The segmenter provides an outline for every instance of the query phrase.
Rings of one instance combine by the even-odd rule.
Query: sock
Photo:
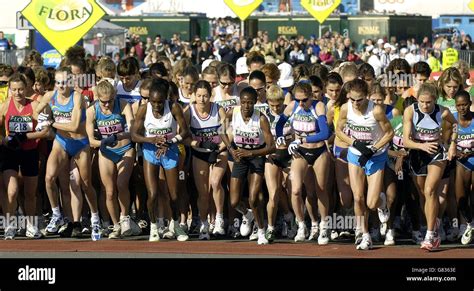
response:
[[[201,220],[201,225],[203,225],[209,227],[209,222],[206,220]]]
[[[311,226],[314,227],[318,227],[318,222],[311,222]],[[322,221],[321,223],[323,223]]]
[[[52,208],[53,213],[53,217],[54,216],[58,217],[61,216],[61,214],[59,206],[58,207]]]
[[[429,231],[429,229],[426,233],[425,239],[426,238],[432,238],[434,235],[434,231]]]
[[[270,225],[269,224],[267,228],[268,230],[269,231],[273,231],[274,230],[274,226]]]
[[[263,235],[265,234],[265,230],[262,228],[258,228],[258,234]]]
[[[100,223],[100,219],[99,214],[98,212],[94,213],[91,212],[91,224],[98,224]]]
[[[224,214],[222,213],[216,213],[216,221],[218,219],[223,220],[224,218]]]
[[[290,222],[293,218],[293,214],[291,212],[287,212],[289,213],[284,214],[284,219],[286,222]]]

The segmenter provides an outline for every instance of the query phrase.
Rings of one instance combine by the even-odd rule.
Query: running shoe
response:
[[[370,250],[372,247],[372,242],[370,234],[367,233],[362,235],[362,241],[357,245],[356,249],[359,250]]]
[[[13,240],[15,237],[16,233],[16,229],[12,226],[8,226],[5,231],[4,235],[4,239],[7,240]]]
[[[149,240],[151,242],[157,242],[161,239],[160,238],[158,231],[158,224],[156,223],[151,223],[150,227],[150,231]]]
[[[294,237],[294,241],[297,242],[304,242],[306,238],[306,236],[307,230],[306,225],[301,225],[303,226],[299,226],[297,232],[296,236]]]
[[[73,229],[72,227],[71,237],[74,238],[81,238],[82,236],[82,226],[80,222],[77,222],[73,223]]]
[[[186,226],[182,224],[175,225],[178,224],[175,222],[174,230],[175,234],[177,240],[181,242],[187,241],[189,238],[189,237],[184,228]]]
[[[440,248],[441,239],[439,234],[435,233],[436,234],[431,237],[425,237],[425,240],[421,243],[421,247],[419,248],[424,249],[429,251],[433,251],[436,250]]]
[[[388,229],[386,233],[385,238],[384,245],[387,246],[391,246],[395,245],[395,233],[394,229]]]
[[[122,231],[121,236],[125,237],[132,236],[131,219],[129,215],[126,216],[122,216],[120,217],[120,221],[121,233]]]
[[[28,223],[27,225],[26,232],[26,237],[30,238],[37,239],[41,238],[43,236],[41,232],[39,231],[38,227],[32,224]]]
[[[101,238],[101,230],[100,225],[99,223],[95,223],[91,225],[92,230],[91,233],[91,237],[92,241],[99,241]]]
[[[216,218],[213,231],[212,232],[214,235],[223,236],[225,235],[224,222],[225,221],[221,218]]]
[[[252,225],[254,218],[254,216],[251,210],[248,210],[246,214],[242,216],[242,222],[240,226],[240,230],[241,236],[245,237],[249,235],[252,231]]]
[[[269,242],[265,235],[265,231],[262,229],[261,229],[257,231],[257,244],[260,245],[265,245],[269,244]]]
[[[311,225],[310,234],[308,238],[309,241],[317,240],[317,239],[319,235],[319,227],[317,223],[316,224],[312,225],[314,224]]]
[[[466,230],[464,232],[461,238],[461,242],[463,245],[467,245],[471,243],[473,239],[473,236],[474,228],[472,228],[470,224],[467,224]]]
[[[322,228],[319,233],[319,235],[317,241],[318,241],[318,245],[327,245],[329,242],[329,229],[325,228]]]
[[[253,226],[252,232],[250,236],[249,235],[249,240],[252,241],[258,240],[258,227],[256,223]]]
[[[121,230],[120,223],[116,223],[112,228],[112,230],[108,236],[109,239],[117,239],[121,238]]]
[[[64,226],[64,220],[62,216],[55,216],[53,215],[49,223],[46,228],[46,229],[47,234],[57,234],[59,229],[63,224]]]
[[[275,238],[275,231],[274,229],[272,230],[267,229],[265,233],[265,237],[268,241],[270,243],[274,242]]]
[[[199,232],[199,240],[210,240],[209,229],[209,225],[207,224],[201,224],[201,226]]]

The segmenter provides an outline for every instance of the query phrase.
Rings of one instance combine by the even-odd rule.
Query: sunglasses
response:
[[[262,88],[254,89],[259,93],[263,90],[267,88],[265,87],[260,87]]]
[[[98,99],[100,103],[104,105],[109,104],[113,102],[113,99],[108,100],[104,100]]]
[[[0,81],[0,86],[4,86],[8,84],[8,81]]]
[[[68,82],[66,81],[57,81],[54,83],[58,86],[67,86]]]
[[[223,82],[219,80],[219,82],[223,87],[230,86],[234,85],[235,83],[235,81],[229,82],[228,83],[224,82]]]
[[[303,99],[297,100],[302,103],[306,103],[309,99],[308,97]]]
[[[364,100],[364,98],[357,99],[353,99],[352,97],[349,98],[352,102],[357,103],[358,103]]]

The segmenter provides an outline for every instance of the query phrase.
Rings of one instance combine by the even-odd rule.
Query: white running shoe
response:
[[[361,243],[357,245],[356,249],[359,250],[370,250],[372,247],[372,241],[370,236],[371,235],[367,233],[362,235],[362,239]]]
[[[101,228],[99,223],[93,223],[91,226],[92,230],[91,233],[91,237],[92,241],[97,241],[101,239]]]
[[[252,223],[254,219],[254,216],[251,210],[248,210],[246,214],[242,216],[242,222],[240,226],[240,230],[241,236],[245,237],[249,235],[252,231]]]
[[[265,232],[262,228],[261,230],[257,230],[257,244],[260,245],[265,245],[269,244],[269,242],[265,236]]]
[[[151,223],[150,226],[150,230],[149,241],[152,242],[156,242],[160,241],[160,238],[158,230],[159,228],[157,223]]]
[[[309,241],[317,240],[318,236],[320,235],[319,232],[319,226],[317,224],[313,225],[313,223],[310,230],[310,234],[308,238]]]
[[[26,237],[30,238],[37,239],[41,238],[43,236],[41,232],[39,231],[38,227],[28,222],[27,224],[26,233]]]
[[[306,230],[306,225],[301,226],[303,227],[298,227],[297,233],[295,237],[294,236],[294,241],[297,242],[304,242],[306,238],[307,228]]]
[[[56,234],[61,226],[64,225],[64,220],[62,216],[55,216],[53,215],[49,223],[46,228],[46,232],[49,234]]]
[[[333,229],[332,231],[331,229],[330,238],[332,240],[336,240],[339,236],[339,232],[338,234],[337,230]]]
[[[114,225],[111,232],[109,233],[108,238],[111,239],[117,239],[121,238],[121,228],[120,223],[118,223]]]
[[[467,245],[471,243],[473,239],[474,229],[474,228],[472,228],[470,224],[468,224],[465,231],[464,232],[461,238],[461,242],[463,245]]]
[[[319,245],[327,245],[329,242],[329,237],[328,232],[329,234],[329,229],[324,229],[322,228],[319,233],[318,240],[317,238],[318,244]]]
[[[249,236],[249,240],[252,241],[258,240],[258,227],[256,223],[254,223],[251,235]]]
[[[212,233],[215,235],[224,236],[225,234],[224,224],[224,220],[221,218],[216,218],[215,223],[215,225]]]
[[[378,213],[378,216],[381,223],[386,223],[389,219],[390,215],[390,211],[387,206],[387,198],[385,193],[383,192],[380,193],[381,204],[379,208],[377,209]]]
[[[388,229],[386,233],[385,238],[384,245],[387,246],[391,246],[395,245],[395,233],[394,229]]]
[[[176,239],[181,242],[187,241],[189,238],[189,237],[186,231],[187,230],[186,225],[182,224],[176,225],[176,222],[174,228]]]
[[[201,224],[199,232],[199,240],[210,240],[209,229],[209,225],[205,224]]]
[[[123,237],[127,237],[132,235],[131,223],[131,219],[129,215],[125,216],[121,216],[120,219],[120,220],[121,234]]]

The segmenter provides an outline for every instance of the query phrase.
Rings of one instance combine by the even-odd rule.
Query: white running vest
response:
[[[233,110],[232,128],[233,136],[233,140],[236,145],[241,148],[248,149],[252,149],[261,148],[264,143],[264,138],[263,133],[260,127],[260,112],[254,109],[254,111],[251,117],[247,123],[245,123],[242,117],[241,110],[241,106],[236,106]]]
[[[175,136],[177,132],[177,124],[174,118],[170,109],[170,103],[166,99],[165,104],[164,112],[162,117],[158,119],[153,116],[152,108],[151,103],[147,103],[147,107],[145,119],[144,123],[145,131],[145,136],[148,137],[162,136],[169,140]]]
[[[372,145],[381,139],[384,134],[381,128],[378,123],[374,118],[373,111],[375,104],[369,100],[368,105],[366,111],[363,115],[359,115],[355,113],[352,106],[352,102],[348,102],[347,123],[346,129],[346,133],[352,138],[361,141],[365,142]],[[349,149],[353,154],[361,156],[361,154],[358,150],[351,146],[350,145]],[[386,150],[387,146],[386,144],[383,149],[379,150],[375,155],[380,155]]]
[[[198,142],[205,141],[211,141],[216,144],[221,144],[221,139],[219,135],[219,129],[221,126],[219,115],[219,106],[215,103],[211,103],[211,110],[209,115],[204,119],[199,116],[195,108],[195,104],[190,104],[191,115],[190,128],[192,136],[192,139]],[[211,152],[207,149],[195,148],[195,150],[203,152]]]

